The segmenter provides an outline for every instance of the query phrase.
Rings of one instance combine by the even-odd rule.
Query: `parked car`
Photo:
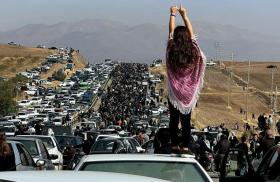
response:
[[[10,147],[11,151],[14,156],[15,159],[16,171],[23,171],[36,170],[40,170],[45,165],[45,161],[41,160],[36,161],[36,164],[35,164],[33,159],[27,148],[21,143],[16,141],[7,141],[7,142]],[[0,178],[1,180],[1,176]]]
[[[220,182],[255,182],[280,181],[280,169],[279,171],[280,163],[280,146],[279,144],[269,150],[262,159],[259,165],[255,171],[248,154],[239,148],[230,148],[226,154],[222,163],[220,175]]]
[[[31,106],[31,102],[28,100],[21,100],[23,101],[19,101],[18,104],[19,107],[26,107]]]
[[[75,156],[75,155],[80,153],[82,150],[83,144],[83,140],[81,137],[75,136],[68,136],[60,135],[55,137],[60,147],[63,152],[63,168],[66,169],[68,168],[70,163]]]
[[[56,155],[59,157],[56,159],[52,159],[52,162],[56,169],[57,170],[62,170],[63,168],[63,155],[59,145],[54,136],[40,135],[18,135],[17,137],[34,138],[40,139],[45,145],[47,149],[49,154],[52,155]]]
[[[93,171],[112,172],[144,176],[166,180],[171,181],[190,181],[203,182],[205,181],[212,182],[212,180],[206,172],[201,166],[194,158],[194,156],[188,155],[184,155],[184,157],[175,157],[167,155],[147,155],[125,154],[119,154],[116,158],[116,155],[112,154],[98,154],[96,155],[88,155],[83,157],[78,164],[75,169],[77,171]]]
[[[17,141],[25,145],[28,150],[30,153],[34,161],[34,162],[41,161],[41,160],[45,161],[44,169],[47,170],[54,170],[55,168],[51,160],[56,159],[59,157],[56,155],[49,155],[49,154],[45,146],[41,140],[33,138],[15,137],[11,137],[7,140]]]

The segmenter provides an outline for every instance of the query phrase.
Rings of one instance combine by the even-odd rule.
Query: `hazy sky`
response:
[[[27,24],[35,24],[39,23],[48,24],[54,24],[63,21],[76,21],[84,19],[90,19],[94,18],[105,19],[118,20],[129,25],[135,25],[144,23],[167,24],[167,20],[169,15],[169,7],[174,4],[180,4],[180,0],[1,0],[0,13],[0,30],[2,31],[17,28]],[[182,0],[184,5],[187,6],[191,19],[198,21],[203,21],[220,24],[232,25],[241,28],[251,29],[257,32],[267,32],[279,36],[280,28],[280,0]]]

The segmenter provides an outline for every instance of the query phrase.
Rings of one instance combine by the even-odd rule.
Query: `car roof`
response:
[[[34,138],[18,137],[8,137],[8,140],[20,140],[33,141],[40,141],[40,139]]]
[[[168,162],[180,162],[193,163],[197,163],[193,156],[191,155],[182,155],[181,157],[168,155],[152,154],[154,155],[148,154],[118,154],[116,157],[116,154],[94,154],[92,155],[88,155],[83,157],[82,161],[85,162],[92,162],[111,161],[149,161]]]
[[[23,138],[38,138],[36,137],[45,138],[54,138],[54,136],[44,135],[17,135],[16,138],[20,137]]]
[[[141,176],[132,175],[126,174],[115,173],[101,172],[96,172],[74,171],[17,171],[15,172],[10,172],[0,173],[0,179],[9,181],[26,182],[39,182],[37,181],[46,182],[50,181],[55,182],[74,182],[82,180],[86,180],[102,182],[132,182],[130,181],[137,182],[165,182],[167,181],[163,180],[152,178]]]

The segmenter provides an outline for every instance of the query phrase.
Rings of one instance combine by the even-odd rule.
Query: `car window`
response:
[[[97,141],[93,146],[91,151],[93,152],[100,151],[112,151],[113,146],[114,142],[115,141],[109,140],[105,140],[105,141],[103,140],[99,140],[101,141]]]
[[[39,152],[37,147],[35,141],[29,140],[17,140],[20,142],[26,147],[32,156],[36,156],[39,155]]]
[[[40,148],[42,159],[48,159],[48,153],[43,143],[41,141],[38,143]]]
[[[193,181],[198,182],[208,181],[206,177],[200,169],[195,163],[191,163],[169,162],[165,162],[143,161],[107,161],[105,162],[97,162],[85,163],[81,169],[81,170],[86,171],[92,171],[113,172],[120,173],[137,175],[151,177],[170,181],[177,182]]]
[[[51,149],[55,147],[53,142],[51,138],[47,137],[38,137],[39,139],[43,141],[47,149]]]
[[[270,149],[266,154],[262,160],[262,161],[258,169],[258,174],[266,179],[274,180],[276,178],[278,179],[280,176],[280,169],[279,171],[280,163],[280,149],[277,147]]]
[[[262,161],[258,169],[258,174],[259,172],[260,176],[264,176],[263,175],[267,174],[267,171],[271,162],[271,157],[272,159],[274,152],[275,154],[275,149],[272,149],[268,151],[262,160]]]
[[[21,162],[21,165],[26,166],[33,166],[33,160],[31,156],[27,150],[24,146],[20,144],[16,144],[17,148],[18,149]]]

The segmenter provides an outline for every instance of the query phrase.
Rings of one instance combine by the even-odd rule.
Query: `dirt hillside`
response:
[[[5,78],[10,78],[16,75],[16,73],[24,71],[41,65],[41,64],[47,56],[52,54],[55,52],[54,51],[47,49],[33,48],[29,48],[20,46],[16,46],[4,44],[0,44],[0,76],[7,77]]]

